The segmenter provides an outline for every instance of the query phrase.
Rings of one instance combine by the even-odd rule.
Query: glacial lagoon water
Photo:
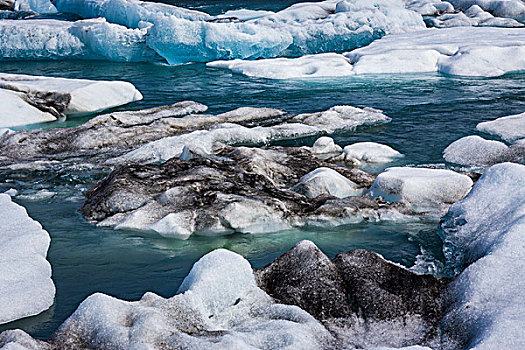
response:
[[[77,211],[82,205],[81,193],[105,174],[62,173],[58,174],[2,172],[0,176],[0,191],[15,187],[22,194],[14,200],[28,209],[30,215],[41,223],[52,237],[48,258],[53,268],[53,276],[57,289],[56,302],[52,309],[40,315],[2,326],[0,330],[19,327],[39,338],[48,338],[62,321],[69,316],[83,299],[94,292],[103,292],[126,300],[137,300],[145,291],[153,291],[165,297],[173,295],[194,262],[207,252],[220,247],[230,249],[248,258],[254,267],[261,267],[303,239],[310,239],[330,256],[352,249],[361,248],[371,249],[394,261],[411,267],[422,256],[438,265],[442,259],[436,219],[414,223],[366,223],[327,229],[306,229],[259,235],[237,235],[222,237],[192,237],[186,241],[172,240],[125,231],[97,228],[84,221]],[[144,94],[144,100],[119,109],[138,109],[186,100],[194,100],[208,105],[211,113],[222,112],[243,106],[270,107],[281,108],[293,113],[319,111],[337,104],[345,104],[382,109],[393,121],[383,126],[358,130],[354,133],[336,135],[335,140],[342,145],[360,141],[372,141],[386,143],[406,155],[399,164],[445,164],[440,154],[446,146],[460,137],[475,133],[476,123],[503,116],[523,112],[525,104],[525,76],[518,74],[488,79],[453,77],[434,74],[408,75],[367,76],[324,80],[305,80],[283,81],[251,78],[198,64],[175,66],[152,64],[125,64],[94,61],[44,61],[0,63],[1,72],[93,79],[123,79],[132,82]],[[67,127],[80,124],[90,117],[86,117],[34,127]],[[303,139],[291,143],[296,145],[311,144],[314,139]]]

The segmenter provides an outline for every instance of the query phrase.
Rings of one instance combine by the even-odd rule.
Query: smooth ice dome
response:
[[[439,212],[449,205],[456,202],[464,197],[471,189],[473,182],[469,177],[449,170],[420,168],[398,167],[393,167],[386,170],[382,173],[378,175],[367,194],[373,198],[379,197],[388,202],[405,202],[411,205],[415,211],[424,212]]]
[[[468,196],[452,206],[441,224],[445,256],[457,273],[465,266],[470,264],[451,284],[449,292],[452,297],[450,311],[443,321],[445,332],[452,335],[459,344],[480,350],[503,349],[521,349],[525,347],[525,339],[523,335],[523,325],[525,321],[525,305],[522,301],[525,297],[525,249],[523,236],[525,226],[525,166],[511,163],[502,163],[489,168],[477,182]]]
[[[453,75],[491,77],[525,70],[525,28],[456,27],[458,28],[435,29],[388,35],[364,47],[342,55],[334,54],[313,55],[291,59],[266,59],[253,61],[211,62],[209,66],[230,69],[235,72],[257,77],[277,79],[359,75],[364,74],[425,73],[436,72]]]
[[[510,142],[525,138],[525,113],[520,113],[522,114],[513,115],[499,118],[492,121],[483,122],[478,124],[475,128],[479,131],[498,136],[504,140]]]
[[[500,162],[506,156],[509,151],[509,147],[502,142],[490,140],[486,140],[481,137],[476,135],[467,136],[455,141],[446,148],[443,152],[443,156],[446,161],[452,163],[464,165],[481,167],[494,164]]]
[[[6,323],[30,316],[36,315],[48,309],[54,303],[55,287],[51,278],[51,267],[46,258],[50,240],[49,234],[43,229],[39,223],[31,219],[24,208],[12,202],[10,196],[6,194],[0,194],[0,248],[3,252],[0,258],[0,324]]]
[[[338,153],[342,151],[342,149],[339,145],[335,144],[334,140],[332,138],[325,136],[318,138],[310,149],[313,154],[325,154]]]
[[[301,177],[299,182],[294,188],[294,190],[310,198],[314,198],[323,195],[328,195],[340,198],[345,198],[351,196],[359,196],[363,193],[364,189],[359,187],[356,183],[348,179],[334,170],[329,168],[319,168]]]
[[[42,122],[52,121],[62,116],[73,116],[94,113],[142,99],[142,95],[131,83],[120,81],[99,81],[76,79],[54,78],[48,77],[0,73],[0,93],[3,103],[3,112],[0,117],[0,127],[11,127]]]
[[[343,151],[345,160],[358,166],[362,163],[387,163],[399,158],[403,155],[387,145],[373,142],[359,142],[344,147]]]

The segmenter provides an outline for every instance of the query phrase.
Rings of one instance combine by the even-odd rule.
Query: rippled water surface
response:
[[[474,133],[475,125],[479,122],[523,111],[525,106],[525,76],[520,74],[488,79],[451,77],[440,75],[403,75],[358,77],[326,80],[282,81],[251,78],[221,70],[207,68],[202,64],[175,66],[148,64],[125,64],[89,61],[42,61],[38,62],[0,62],[0,71],[6,72],[94,79],[123,79],[134,83],[144,95],[144,100],[119,109],[137,109],[171,103],[182,100],[194,100],[208,105],[212,114],[243,106],[276,107],[293,113],[323,110],[338,104],[373,107],[384,110],[393,120],[390,124],[335,136],[336,140],[342,145],[358,141],[374,141],[387,143],[405,154],[402,164],[444,163],[440,153],[448,144],[462,136]],[[153,291],[165,296],[172,296],[194,262],[204,254],[218,247],[230,249],[247,257],[255,267],[261,267],[303,239],[311,239],[330,256],[355,248],[373,249],[392,260],[411,267],[423,249],[427,258],[441,260],[441,245],[436,233],[437,222],[364,224],[343,226],[335,229],[308,229],[261,235],[237,235],[217,238],[193,237],[186,241],[176,241],[130,232],[97,228],[85,222],[77,211],[82,204],[80,195],[83,189],[93,185],[103,174],[76,177],[72,174],[61,174],[50,183],[44,174],[36,174],[27,182],[22,182],[12,173],[0,173],[0,192],[13,186],[23,191],[44,188],[51,191],[57,186],[61,188],[60,195],[40,199],[19,197],[16,201],[27,208],[28,212],[48,230],[52,238],[48,257],[53,267],[53,276],[57,289],[56,303],[52,309],[40,315],[4,326],[0,329],[20,327],[41,338],[47,338],[65,318],[71,314],[82,300],[90,294],[98,291],[134,301],[147,291]],[[242,2],[191,2],[191,8],[204,9],[213,14],[244,6]],[[293,2],[250,2],[252,8],[279,9]],[[37,126],[46,128],[73,126],[85,122],[86,118]],[[306,144],[314,141],[307,138],[293,143]],[[187,6],[189,2],[177,2]]]

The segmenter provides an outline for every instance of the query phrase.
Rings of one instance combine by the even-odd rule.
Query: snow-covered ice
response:
[[[496,76],[525,70],[525,28],[460,27],[455,28],[431,29],[403,34],[388,35],[364,47],[342,55],[334,54],[313,55],[291,59],[267,59],[251,61],[213,62],[208,63],[209,66],[227,68],[235,72],[258,77],[280,79],[337,76],[345,76],[365,74],[419,73],[439,72],[446,74],[468,76]]]
[[[480,123],[475,127],[479,131],[498,136],[504,140],[508,142],[512,142],[520,139],[525,138],[525,112],[520,114],[514,115],[498,118],[494,120]]]
[[[46,258],[50,240],[49,234],[44,230],[40,224],[29,217],[25,209],[19,205],[12,202],[10,196],[6,194],[0,194],[0,248],[2,252],[0,259],[0,324],[5,323],[26,317],[36,315],[47,309],[54,303],[55,289],[51,276],[51,267]]]
[[[14,10],[19,11],[31,11],[42,14],[53,14],[58,12],[56,7],[48,0],[16,0],[15,3]]]
[[[394,167],[387,169],[378,175],[375,181],[369,190],[367,194],[373,198],[381,197],[384,201],[393,202],[404,202],[410,205],[417,212],[440,212],[448,208],[448,206],[462,199],[471,189],[473,182],[468,176],[460,174],[450,170],[420,168],[400,167]]]
[[[56,78],[50,77],[0,73],[0,93],[3,103],[3,109],[0,115],[0,127],[10,127],[55,120],[62,115],[78,115],[94,113],[142,99],[140,92],[130,83],[122,81],[100,81],[77,79]]]
[[[456,9],[465,11],[475,5],[497,17],[507,18],[511,18],[525,24],[525,3],[520,0],[449,0],[449,2],[453,4]]]
[[[482,139],[482,137],[475,135],[467,136],[453,142],[443,151],[443,156],[446,161],[452,163],[471,166],[485,166],[494,164],[500,162],[501,159],[506,156],[509,151],[509,147],[503,143],[498,141]]]
[[[343,154],[345,161],[349,162],[359,167],[363,163],[386,163],[391,162],[396,159],[402,157],[402,154],[389,146],[383,144],[372,142],[358,142],[344,147]]]
[[[455,336],[462,347],[484,350],[495,349],[521,349],[525,347],[525,339],[523,335],[523,325],[525,321],[525,305],[522,301],[525,297],[525,247],[523,237],[525,227],[525,166],[511,163],[502,163],[489,168],[475,185],[470,193],[466,198],[452,206],[441,225],[444,242],[444,252],[449,264],[458,272],[465,266],[470,264],[454,281],[450,287],[450,294],[452,298],[451,310],[443,321],[447,332]]]
[[[336,144],[332,138],[327,136],[323,136],[323,137],[318,138],[314,143],[310,149],[310,151],[314,154],[320,155],[325,154],[333,154],[342,152],[343,149],[338,145]]]
[[[358,196],[362,195],[365,189],[345,177],[332,169],[323,167],[314,170],[302,177],[297,185],[292,189],[310,198],[314,198],[323,195],[328,195],[340,198],[345,198],[351,196]]]

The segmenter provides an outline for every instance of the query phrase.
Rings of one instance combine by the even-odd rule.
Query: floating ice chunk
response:
[[[107,19],[109,22],[119,24],[131,28],[141,28],[141,22],[147,22],[154,23],[159,18],[167,16],[184,19],[205,21],[211,18],[208,14],[183,8],[155,2],[147,2],[135,0],[54,0],[54,4],[60,12],[73,13],[85,18],[97,18],[101,17]]]
[[[397,202],[401,201],[407,203],[412,206],[412,209],[418,212],[440,212],[447,208],[451,204],[456,202],[463,198],[471,189],[473,182],[469,177],[449,170],[419,168],[399,167],[393,167],[386,170],[378,176],[368,192],[369,196],[376,198],[380,197],[384,200],[390,202]]]
[[[441,224],[445,255],[450,265],[459,273],[465,265],[471,264],[452,282],[449,291],[452,303],[449,314],[444,318],[445,334],[455,337],[460,346],[486,350],[499,348],[506,349],[520,349],[525,347],[525,340],[523,336],[523,325],[525,321],[525,306],[522,301],[525,297],[525,249],[523,238],[525,225],[525,166],[511,163],[502,163],[489,168],[478,181],[466,198],[452,206]]]
[[[116,61],[155,61],[160,59],[155,52],[146,46],[145,40],[146,30],[129,29],[119,25],[108,23],[103,19],[97,19],[73,22],[55,20],[30,19],[26,20],[0,20],[0,35],[3,39],[0,43],[0,51],[3,59],[56,59],[71,58],[104,59]]]
[[[448,13],[432,18],[426,18],[434,27],[442,28],[446,27],[469,26],[483,26],[506,27],[512,28],[513,27],[523,27],[523,24],[511,18],[494,17],[494,16],[477,5],[473,5],[464,12]]]
[[[502,142],[490,140],[486,140],[479,136],[475,135],[464,137],[450,144],[443,152],[444,159],[449,162],[463,165],[476,166],[485,166],[494,164],[500,162],[508,155],[509,147]]]
[[[212,60],[242,58],[254,59],[253,58],[277,56],[291,44],[292,38],[288,32],[268,27],[262,27],[249,22],[235,23],[213,23],[202,21],[192,21],[171,16],[156,19],[154,26],[148,31],[147,44],[163,57],[171,64],[176,64],[188,62],[204,62]]]
[[[305,195],[309,198],[314,198],[323,195],[328,195],[340,198],[345,198],[351,196],[359,196],[363,194],[364,188],[358,187],[360,186],[343,176],[333,169],[327,168],[319,168],[307,174],[302,177],[299,182],[294,188],[295,191]]]
[[[6,194],[0,194],[0,248],[2,252],[0,259],[0,324],[5,323],[26,317],[36,315],[47,309],[54,303],[55,289],[51,276],[51,268],[46,259],[50,238],[47,232],[43,230],[40,224],[30,218],[24,208],[12,202],[10,196]]]
[[[335,144],[334,140],[332,138],[325,136],[318,138],[310,149],[313,154],[324,154],[339,153],[343,150],[342,149],[339,145]]]
[[[232,72],[255,77],[261,77],[273,79],[308,78],[313,77],[324,77],[345,76],[354,75],[349,60],[342,55],[333,53],[325,53],[327,54],[309,55],[294,59],[286,58],[269,59],[260,61],[246,61],[240,60],[208,62],[207,66],[212,67],[230,69]]]
[[[118,158],[111,160],[111,162],[129,162],[148,163],[162,161],[181,155],[186,145],[198,144],[204,152],[210,153],[217,144],[235,145],[239,144],[250,145],[261,145],[280,140],[286,140],[332,133],[345,130],[349,131],[361,126],[369,126],[389,122],[391,119],[378,110],[370,108],[362,109],[350,106],[335,106],[324,112],[298,115],[290,119],[288,123],[281,124],[276,126],[247,128],[236,124],[221,124],[210,130],[200,130],[185,134],[161,139],[144,145]]]
[[[358,142],[344,147],[343,151],[345,160],[359,166],[362,162],[369,163],[387,163],[392,161],[397,158],[402,157],[402,154],[387,145],[373,142]]]
[[[2,102],[2,111],[0,115],[0,127],[4,128],[20,126],[30,124],[52,121],[58,120],[57,118],[51,114],[40,110],[29,103],[28,102],[24,93],[1,89],[0,90],[0,99]]]
[[[445,13],[450,13],[454,12],[454,8],[450,2],[438,0],[404,0],[405,6],[409,9],[414,11],[422,15],[426,15],[427,16],[440,14]]]
[[[53,14],[58,12],[55,6],[48,0],[16,0],[14,9],[17,11],[31,11],[36,12],[42,14]]]
[[[416,72],[438,72],[457,75],[474,76],[496,76],[515,71],[525,70],[525,28],[479,28],[460,27],[456,28],[436,29],[404,34],[387,36],[374,42],[368,46],[345,54],[354,65],[357,73],[403,72],[407,73]]]
[[[479,123],[475,128],[480,131],[498,136],[504,140],[510,142],[515,141],[522,138],[525,138],[525,113],[503,117],[490,121]]]
[[[33,103],[38,105],[38,100],[42,99],[48,104],[50,102],[54,103],[58,111],[66,115],[73,115],[93,113],[106,109],[142,99],[142,95],[131,83],[120,81],[99,81],[48,77],[0,73],[0,92],[4,91],[13,94],[13,92],[2,89],[7,89],[23,93],[27,99],[32,99]]]

